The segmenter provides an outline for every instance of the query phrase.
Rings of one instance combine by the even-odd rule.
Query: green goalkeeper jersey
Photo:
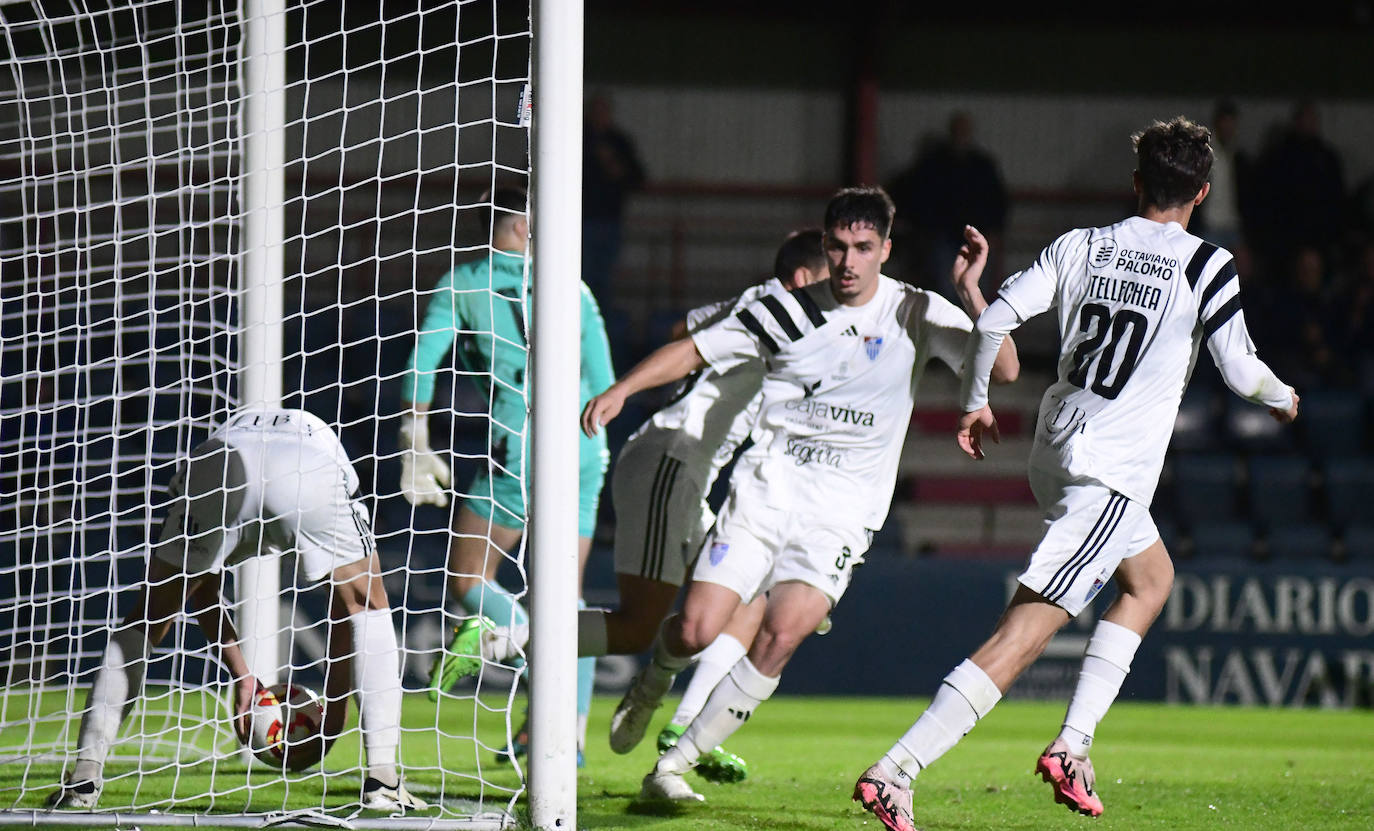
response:
[[[506,438],[524,434],[527,408],[525,380],[528,369],[528,339],[525,325],[529,298],[524,277],[524,254],[496,251],[491,256],[460,265],[441,278],[430,297],[404,377],[403,396],[415,404],[431,404],[437,371],[450,347],[456,343],[460,369],[470,377],[488,402],[492,425],[493,449],[506,443]],[[615,381],[604,322],[592,293],[581,283],[581,343],[580,406]]]

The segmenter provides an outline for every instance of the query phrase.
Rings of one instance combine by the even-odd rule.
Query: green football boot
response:
[[[747,778],[748,772],[747,762],[740,757],[727,751],[720,745],[712,750],[701,755],[694,770],[703,778],[714,783],[738,783]],[[686,727],[669,723],[664,727],[657,738],[657,748],[660,755],[675,747]]]
[[[438,701],[442,693],[447,691],[462,678],[477,674],[482,667],[482,634],[494,631],[495,623],[485,616],[479,615],[464,620],[454,628],[453,637],[434,664],[430,676],[428,696],[431,701]]]

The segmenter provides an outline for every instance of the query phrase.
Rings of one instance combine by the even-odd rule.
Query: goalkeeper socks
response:
[[[77,758],[70,781],[101,781],[104,763],[122,722],[141,690],[147,658],[150,648],[141,625],[116,630],[110,637],[88,697],[79,732]]]
[[[584,609],[578,612],[578,634],[577,639],[578,655],[597,657],[608,654],[608,638],[606,620],[609,613],[606,609]]]
[[[1080,758],[1088,754],[1096,727],[1104,717],[1117,696],[1128,673],[1135,653],[1142,640],[1141,636],[1130,629],[1102,619],[1097,625],[1086,649],[1078,682],[1068,708],[1060,736],[1068,744],[1070,753]]]
[[[368,768],[368,775],[386,783],[399,782],[396,765],[400,733],[400,714],[402,703],[402,690],[398,644],[390,610],[366,610],[349,616],[355,651],[352,660],[352,675],[360,713],[360,724]]]
[[[491,580],[484,580],[469,590],[459,599],[467,613],[485,615],[499,626],[515,628],[527,625],[529,618],[526,611],[511,593]]]
[[[701,710],[712,691],[741,658],[745,657],[747,651],[744,645],[732,635],[723,632],[699,655],[690,682],[685,690],[679,706],[671,720],[671,724],[684,727],[690,724]]]
[[[986,715],[1001,698],[1002,693],[986,673],[969,659],[964,659],[943,681],[930,706],[888,752],[881,763],[890,775],[896,768],[907,777],[913,777],[950,749],[973,728],[977,721]]]
[[[528,613],[512,594],[494,582],[486,579],[467,591],[460,600],[465,610],[470,614],[481,614],[487,616],[500,628],[508,628],[509,642],[503,645],[506,654],[497,658],[518,668],[524,666],[524,659],[517,656],[518,649],[523,647],[528,639]]]
[[[780,678],[765,676],[758,671],[746,656],[741,658],[710,694],[701,711],[680,738],[676,745],[661,757],[655,769],[660,772],[684,773],[692,768],[702,753],[714,748],[729,737],[749,719],[757,706],[770,697],[777,688]]]
[[[580,721],[580,738],[585,736],[585,718],[590,710],[594,682],[596,663],[596,657],[582,657],[577,662],[577,711]],[[579,598],[579,609],[585,609],[585,601]],[[579,748],[584,745],[579,738]]]

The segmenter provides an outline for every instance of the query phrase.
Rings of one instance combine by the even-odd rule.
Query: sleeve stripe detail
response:
[[[1218,249],[1216,245],[1206,242],[1202,242],[1185,269],[1185,274],[1190,286],[1194,288],[1207,262]]]
[[[1198,302],[1199,313],[1200,315],[1212,298],[1224,288],[1232,280],[1237,279],[1237,270],[1233,260],[1228,260],[1219,270],[1203,292]]]
[[[775,355],[779,350],[778,344],[767,332],[757,319],[746,309],[741,309],[737,314],[737,318],[759,341],[765,347]]]
[[[776,296],[770,294],[760,297],[762,304],[776,320],[789,339],[793,341],[799,340],[802,336],[801,331],[793,321]]]
[[[1209,318],[1205,321],[1203,331],[1203,342],[1207,341],[1214,333],[1224,325],[1237,313],[1241,310],[1241,302],[1240,295],[1236,294],[1224,304]]]
[[[827,320],[815,301],[803,287],[790,291],[791,296],[795,298],[810,321],[817,328],[821,327]]]

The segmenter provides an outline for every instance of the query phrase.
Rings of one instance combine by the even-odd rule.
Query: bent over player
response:
[[[440,362],[454,344],[462,373],[470,377],[489,405],[488,466],[476,475],[460,509],[453,514],[447,589],[469,614],[455,629],[452,639],[432,667],[430,698],[435,701],[461,677],[480,670],[479,637],[495,625],[526,631],[529,616],[517,598],[495,581],[499,566],[517,546],[525,529],[528,474],[527,390],[528,346],[526,323],[530,286],[525,271],[529,233],[525,190],[501,186],[492,193],[492,217],[488,227],[491,255],[459,266],[440,279],[426,309],[407,368],[402,406],[402,493],[411,504],[447,505],[448,465],[430,448],[427,418]],[[600,494],[610,457],[604,436],[582,438],[579,450],[579,588],[595,532]],[[609,344],[600,310],[585,283],[581,288],[581,404],[614,381]],[[594,679],[595,659],[578,661],[578,751],[581,756]],[[523,728],[509,751],[524,753]]]
[[[410,810],[428,807],[404,788],[397,767],[401,703],[400,654],[365,504],[352,498],[359,480],[335,433],[319,418],[302,410],[242,410],[193,450],[170,485],[171,504],[148,562],[146,582],[135,605],[111,634],[83,711],[75,763],[64,784],[48,801],[53,808],[81,810],[95,807],[102,789],[104,763],[128,709],[141,691],[148,655],[163,639],[188,600],[209,642],[219,644],[222,661],[235,682],[235,729],[243,740],[254,694],[261,686],[247,665],[221,594],[223,570],[265,550],[295,548],[303,573],[312,584],[328,579],[330,660],[327,672],[324,733],[327,738],[340,734],[346,713],[349,674],[358,701],[367,767],[362,790],[362,807],[375,810]]]
[[[1212,155],[1209,130],[1180,117],[1167,123],[1157,122],[1135,136],[1138,214],[1109,227],[1072,230],[1052,243],[1029,268],[1006,279],[998,297],[978,319],[968,347],[958,442],[975,459],[982,458],[982,435],[996,436],[996,422],[987,404],[988,374],[1002,339],[1022,322],[1055,308],[1062,340],[1057,379],[1043,396],[1029,466],[1029,480],[1044,517],[1044,532],[992,637],[946,677],[925,714],[857,781],[853,796],[893,831],[913,830],[911,780],[961,739],[992,707],[1067,621],[1081,612],[1108,580],[1115,578],[1118,593],[1091,636],[1061,732],[1038,759],[1036,770],[1053,787],[1055,800],[1093,817],[1103,812],[1088,754],[1095,730],[1117,695],[1142,638],[1170,595],[1174,570],[1149,511],[1172,429],[1199,347],[1205,344],[1228,386],[1239,396],[1267,407],[1280,423],[1294,420],[1299,398],[1257,358],[1242,315],[1237,272],[1230,253],[1187,232],[1194,208],[1206,198]]]
[[[682,776],[708,751],[732,734],[774,690],[791,655],[840,600],[874,533],[886,519],[919,378],[929,360],[937,357],[959,372],[970,316],[942,298],[883,276],[879,270],[890,254],[891,200],[879,187],[840,190],[827,206],[824,228],[830,279],[778,296],[765,296],[721,321],[657,351],[584,409],[583,428],[592,434],[619,412],[627,395],[679,378],[707,363],[718,373],[751,361],[764,366],[763,396],[751,448],[737,461],[728,498],[698,558],[681,612],[663,624],[650,661],[637,677],[611,719],[611,746],[629,749],[642,738],[651,715],[677,673],[714,640],[739,604],[767,592],[765,618],[748,651],[718,684],[677,743],[643,780],[641,799],[701,801]],[[955,270],[975,284],[987,257],[981,235],[971,229]],[[1009,342],[998,359],[998,374],[1010,379],[1018,372],[1014,349]],[[979,292],[971,313],[985,305]]]

